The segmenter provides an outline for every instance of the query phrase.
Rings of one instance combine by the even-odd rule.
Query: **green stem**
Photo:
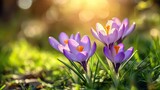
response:
[[[109,66],[110,71],[110,75],[113,81],[116,88],[118,88],[119,80],[119,72],[116,73],[114,67],[112,63],[109,59],[106,58],[107,62]]]
[[[92,88],[93,83],[91,79],[93,78],[89,77],[88,72],[87,73],[84,69],[84,74],[86,79],[86,83],[88,84],[86,84],[88,88]]]
[[[98,55],[96,52],[96,55],[98,59],[103,66],[104,68],[111,77],[116,88],[118,88],[119,80],[119,76],[118,72],[116,73],[113,66],[112,62],[106,58],[107,59],[107,63],[109,67],[107,67],[107,66],[104,62]]]

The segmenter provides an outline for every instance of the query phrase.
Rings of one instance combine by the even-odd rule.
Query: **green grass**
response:
[[[57,59],[58,57],[63,59],[63,60],[67,61],[59,52],[57,55],[57,52],[52,52],[41,50],[40,49],[33,46],[32,46],[24,40],[19,40],[19,41],[12,43],[9,44],[3,47],[1,47],[0,58],[0,78],[1,86],[5,85],[7,86],[11,86],[15,83],[17,84],[21,84],[21,81],[19,80],[32,79],[36,79],[39,81],[37,82],[43,81],[47,81],[51,83],[55,82],[53,83],[55,84],[51,86],[58,86],[66,82],[61,82],[63,81],[59,78],[66,78],[67,80],[67,77],[65,77],[64,67]],[[48,86],[46,83],[44,86]]]
[[[37,47],[33,46],[30,44],[25,40],[17,40],[19,41],[9,43],[4,46],[0,48],[0,81],[0,89],[5,89],[20,88],[24,90],[31,90],[39,88],[48,89],[75,89],[77,90],[81,88],[88,88],[83,86],[83,84],[78,82],[82,82],[75,74],[64,66],[61,62],[56,59],[58,58],[64,61],[69,64],[68,60],[60,53],[56,51],[54,51],[54,49],[49,50],[44,50]],[[118,85],[118,89],[127,90],[138,90],[139,88],[142,90],[150,89],[151,90],[156,90],[160,89],[160,39],[158,38],[150,38],[144,39],[143,35],[141,36],[137,36],[135,39],[133,35],[132,34],[129,38],[125,40],[126,48],[132,46],[134,46],[135,50],[137,50],[136,54],[132,57],[132,58],[124,67],[120,72],[120,84]],[[92,69],[91,73],[93,74],[94,78],[94,89],[98,89],[99,88],[104,89],[104,90],[109,88],[111,89],[115,89],[114,86],[113,82],[108,72],[106,72],[104,67],[99,62],[99,69],[96,69],[96,63],[98,59],[94,55],[88,64],[92,66],[91,69]],[[98,54],[105,64],[107,64],[104,57],[101,57],[101,50],[100,52],[98,48]],[[94,76],[95,70],[98,70],[96,76]],[[32,80],[35,80],[35,82],[31,83]],[[72,82],[74,78],[75,82]],[[28,84],[27,81],[24,80],[28,80]]]

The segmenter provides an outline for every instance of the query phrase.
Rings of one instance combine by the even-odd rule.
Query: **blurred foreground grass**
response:
[[[58,57],[64,60],[66,59],[56,52],[51,52],[43,50],[40,50],[39,48],[32,46],[25,40],[20,40],[15,42],[7,44],[6,46],[0,48],[0,86],[6,84],[8,88],[6,89],[11,89],[19,87],[18,83],[19,84],[23,84],[25,82],[26,84],[26,81],[24,80],[28,79],[28,83],[33,81],[31,79],[36,80],[32,82],[34,83],[38,83],[39,82],[38,79],[41,80],[52,83],[54,82],[54,86],[57,82],[57,85],[59,85],[63,83],[66,83],[61,81],[63,77],[64,73],[65,74],[63,65],[57,60]],[[51,86],[52,88],[52,85]]]

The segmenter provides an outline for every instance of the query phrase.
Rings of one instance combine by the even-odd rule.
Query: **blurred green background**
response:
[[[83,35],[88,35],[92,40],[97,42],[98,46],[98,53],[104,58],[102,51],[102,44],[91,35],[90,29],[91,27],[95,28],[96,23],[99,22],[103,25],[105,25],[107,21],[113,17],[117,17],[122,20],[125,18],[129,18],[131,24],[136,21],[136,28],[134,32],[127,38],[125,40],[126,47],[134,46],[138,51],[138,55],[135,55],[135,58],[139,60],[143,59],[148,56],[148,53],[152,47],[151,46],[153,42],[152,38],[159,37],[160,33],[160,0],[0,0],[0,86],[5,85],[6,88],[17,88],[22,86],[13,83],[23,83],[23,80],[30,79],[36,82],[42,81],[47,87],[54,87],[53,82],[55,86],[62,87],[61,84],[66,85],[69,84],[63,81],[69,79],[64,76],[66,72],[64,72],[64,66],[56,58],[61,58],[67,61],[67,59],[60,53],[54,49],[49,45],[48,38],[50,36],[57,38],[60,32],[65,32],[69,35],[79,32]],[[51,83],[50,84],[44,83],[45,82]]]

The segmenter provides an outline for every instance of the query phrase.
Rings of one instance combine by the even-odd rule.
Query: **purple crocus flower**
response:
[[[99,23],[96,24],[96,32],[92,27],[91,30],[92,34],[95,38],[99,40],[103,43],[108,46],[113,43],[116,42],[117,38],[118,39],[117,35],[118,37],[118,31],[120,31],[115,28],[111,28],[113,27],[113,24],[114,22],[110,20],[111,21],[107,21],[109,22],[107,23],[105,28]],[[121,28],[122,30],[124,29],[122,28]]]
[[[77,41],[73,39],[69,39],[68,42],[68,46],[70,51],[69,51],[65,49],[63,49],[63,53],[69,60],[79,62],[83,67],[86,72],[87,70],[87,63],[90,57],[95,53],[96,49],[96,43],[94,42],[91,48],[91,43],[89,37],[85,35],[86,36],[83,36],[81,40]]]
[[[124,29],[123,33],[121,37],[120,39],[119,37],[118,43],[121,43],[123,39],[127,36],[132,32],[134,31],[132,30],[134,30],[136,25],[135,22],[131,23],[133,24],[129,26],[129,21],[126,17],[122,22],[117,18],[115,17],[113,18],[112,19],[112,20],[115,24],[113,28],[119,29],[117,28],[120,28],[123,24],[124,28],[122,29]]]
[[[134,49],[133,47],[130,47],[128,50],[124,51],[124,45],[121,43],[117,45],[112,45],[110,48],[106,46],[104,47],[103,51],[106,57],[114,64],[115,70],[117,73],[118,71],[118,69],[121,63],[129,59],[133,53]]]
[[[73,39],[77,41],[80,41],[80,36],[79,31],[74,37],[73,33],[70,37],[66,34],[67,33],[61,32],[59,36],[59,42],[53,37],[49,37],[49,42],[51,46],[62,53],[63,53],[63,49],[70,51],[69,50],[68,45],[68,41],[69,39]]]
[[[109,46],[109,45],[115,43],[113,42],[118,42],[118,44],[122,42],[123,39],[133,31],[135,27],[135,23],[133,23],[129,28],[129,22],[127,18],[122,21],[122,24],[118,18],[113,18],[112,20],[108,20],[108,21],[105,27],[104,27],[99,23],[96,24],[96,31],[92,28],[91,27],[91,31],[94,37],[96,38],[106,45]]]

